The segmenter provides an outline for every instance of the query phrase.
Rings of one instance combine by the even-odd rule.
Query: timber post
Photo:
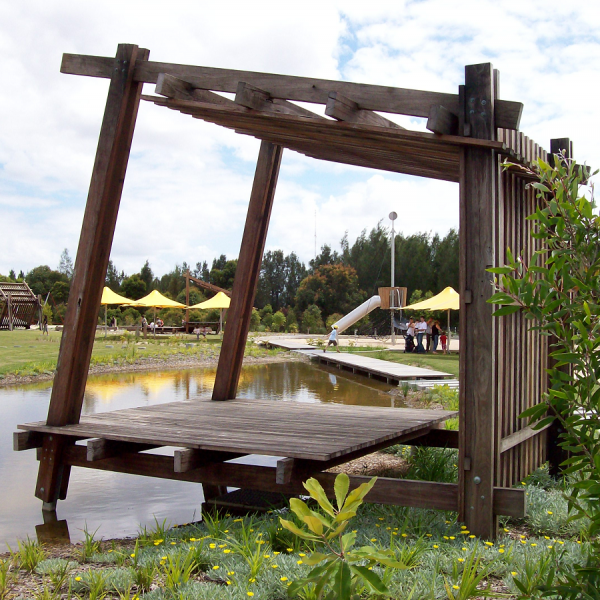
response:
[[[235,398],[240,374],[262,259],[283,150],[282,146],[263,141],[260,148],[246,221],[232,293],[231,303],[228,314],[228,321],[223,340],[212,398],[214,400],[226,400]]]
[[[93,169],[76,260],[57,365],[57,372],[52,391],[47,421],[47,425],[60,426],[79,422],[96,327],[96,323],[116,222],[143,84],[133,80],[136,60],[147,60],[150,51],[129,44],[119,44],[111,69],[110,86]],[[44,502],[44,509],[53,510],[57,499],[65,499],[70,469],[62,464],[63,451],[69,443],[63,436],[49,435],[44,437],[35,495]]]
[[[497,180],[498,161],[496,152],[491,149],[471,147],[462,149],[460,175],[460,321],[459,498],[459,512],[469,531],[484,538],[494,538],[496,533],[497,520],[494,514],[494,489],[498,451],[498,442],[496,438],[496,391],[494,386],[495,352],[493,309],[486,301],[492,294],[492,277],[485,269],[495,265],[495,216],[498,201]],[[478,139],[495,140],[497,136],[494,112],[497,78],[490,63],[475,65],[465,67],[464,112],[460,119],[463,129],[459,134]]]
[[[12,331],[14,327],[14,322],[13,320],[14,318],[12,301],[12,297],[9,293],[7,298],[8,320],[8,327],[9,331]]]

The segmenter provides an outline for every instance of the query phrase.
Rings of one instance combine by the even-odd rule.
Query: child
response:
[[[447,337],[445,331],[441,330],[440,340],[442,348],[443,353],[446,354],[447,352]]]
[[[328,343],[326,347],[323,351],[326,352],[327,348],[331,345],[334,345],[338,354],[340,351],[337,340],[338,332],[338,325],[333,325],[332,330],[329,336]]]

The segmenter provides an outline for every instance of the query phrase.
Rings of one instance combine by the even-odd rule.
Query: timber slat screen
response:
[[[23,327],[29,329],[34,322],[40,318],[40,314],[41,304],[39,298],[36,296],[25,282],[0,282],[0,329],[6,329],[11,330],[17,327]]]
[[[459,448],[459,484],[380,479],[368,498],[372,501],[455,510],[474,534],[493,538],[497,531],[497,515],[524,515],[525,492],[508,488],[541,465],[556,439],[555,430],[533,431],[517,415],[540,399],[547,386],[548,340],[529,330],[520,313],[494,320],[488,299],[493,292],[488,267],[504,264],[506,246],[528,259],[539,246],[526,217],[535,210],[535,192],[526,186],[533,178],[520,167],[530,167],[537,158],[548,158],[546,151],[518,130],[523,104],[499,98],[499,73],[489,63],[465,67],[465,82],[454,94],[149,61],[149,52],[132,45],[119,45],[115,58],[64,54],[61,72],[111,80],[77,259],[47,424],[30,424],[15,434],[15,449],[38,448],[41,462],[36,493],[50,510],[66,495],[71,465],[200,482],[211,493],[226,484],[295,493],[306,474],[315,474],[331,492],[332,474],[322,472],[327,466],[354,458],[399,439],[419,445],[446,445]],[[283,150],[296,151],[312,158],[455,182],[460,184],[460,271],[461,323],[459,433],[438,430],[433,415],[417,431],[407,432],[411,417],[387,437],[364,417],[364,408],[354,407],[364,439],[358,443],[352,426],[343,420],[347,406],[293,407],[330,418],[331,429],[321,430],[318,417],[300,432],[289,413],[281,413],[277,437],[255,437],[271,410],[260,398],[236,422],[236,394],[248,325]],[[213,400],[226,400],[218,410],[230,411],[231,419],[215,416],[204,433],[216,436],[212,445],[202,445],[201,436],[192,431],[173,439],[171,407],[127,413],[132,422],[144,423],[145,438],[107,416],[79,419],[93,341],[92,324],[96,318],[140,99],[262,140],[240,254],[245,270],[236,276]],[[287,452],[274,469],[225,462],[251,451],[275,452]],[[393,121],[395,114],[427,119],[427,132],[406,130]],[[175,441],[182,445],[173,457],[139,453]],[[564,148],[572,156],[569,139],[554,140],[550,150]],[[142,85],[154,85],[154,94],[142,94]],[[85,448],[74,443],[93,434]],[[314,112],[297,103],[316,104]],[[155,415],[154,423],[139,419]],[[515,164],[503,169],[505,159]],[[345,439],[345,450],[335,445]]]

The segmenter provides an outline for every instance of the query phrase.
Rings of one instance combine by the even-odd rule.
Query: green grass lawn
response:
[[[429,368],[440,371],[449,373],[458,379],[459,372],[459,361],[458,354],[414,354],[412,353],[406,354],[402,352],[381,350],[381,351],[372,352],[372,348],[367,350],[371,350],[367,355],[374,358],[418,367]],[[360,353],[368,348],[345,348],[342,350],[346,351]]]
[[[154,338],[136,338],[133,334],[117,335],[109,335],[105,339],[102,332],[98,332],[92,354],[92,364],[131,364],[144,357],[161,358],[167,359],[174,356],[204,359],[216,358],[219,354],[221,342],[220,337],[197,341],[195,336],[179,337],[174,336]],[[25,375],[35,375],[43,373],[51,373],[56,367],[62,333],[51,331],[49,336],[42,336],[38,330],[24,330],[6,331],[0,332],[0,378],[8,374]],[[269,356],[281,353],[279,349],[267,350],[250,343],[246,349],[246,355],[259,356]]]

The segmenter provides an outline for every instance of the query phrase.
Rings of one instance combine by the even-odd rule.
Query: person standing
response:
[[[417,353],[425,353],[425,349],[423,345],[423,338],[426,332],[427,328],[427,324],[424,316],[421,316],[419,321],[415,327],[417,339],[417,347],[416,349]]]
[[[415,323],[413,318],[410,318],[407,327],[405,342],[405,353],[412,353],[414,350]]]
[[[426,352],[430,352],[431,348],[432,334],[433,320],[434,319],[430,318],[426,321],[427,326],[426,331]]]
[[[434,321],[432,327],[432,353],[437,354],[437,350],[439,339],[440,330],[440,326],[439,321]]]
[[[43,318],[42,329],[42,336],[45,332],[46,335],[49,335],[48,328],[48,319],[46,315],[45,314]]]
[[[340,352],[338,342],[338,327],[337,325],[333,325],[331,333],[330,333],[327,346],[324,349],[324,354],[330,345],[334,345],[336,347],[336,351],[339,353]]]
[[[147,338],[148,323],[146,317],[144,316],[142,316],[141,325],[143,333],[144,338]]]

